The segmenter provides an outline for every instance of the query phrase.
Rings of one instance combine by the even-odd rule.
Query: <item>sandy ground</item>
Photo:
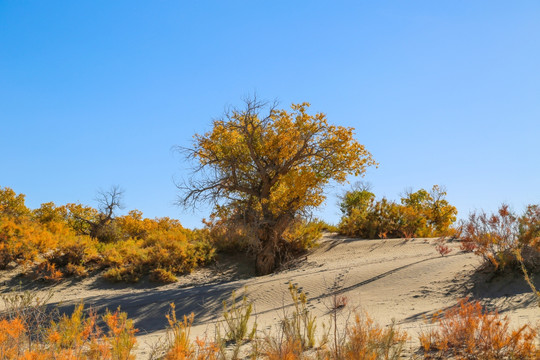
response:
[[[443,258],[435,249],[436,239],[411,239],[361,240],[328,235],[321,240],[321,245],[287,268],[268,276],[254,277],[251,263],[242,256],[222,258],[217,264],[180,278],[177,283],[161,286],[145,283],[130,285],[109,284],[97,276],[78,281],[66,281],[53,286],[28,281],[25,277],[17,276],[15,271],[0,273],[0,294],[15,290],[52,291],[51,303],[67,311],[80,301],[101,311],[106,308],[115,309],[119,306],[133,319],[138,330],[137,358],[147,359],[152,345],[165,335],[166,317],[171,302],[175,302],[178,315],[195,313],[195,321],[192,336],[203,335],[205,331],[212,332],[222,313],[222,301],[229,299],[233,289],[240,295],[246,287],[248,298],[253,302],[259,331],[274,331],[284,313],[290,310],[291,300],[288,288],[289,283],[295,284],[309,296],[309,307],[318,318],[320,330],[323,322],[327,322],[333,294],[345,295],[348,301],[346,308],[340,311],[339,321],[344,322],[350,312],[366,312],[383,326],[393,321],[410,334],[409,348],[414,349],[418,346],[416,338],[419,331],[429,326],[425,319],[437,311],[455,305],[459,299],[467,296],[479,300],[489,308],[496,308],[504,315],[508,315],[515,325],[540,323],[540,310],[530,289],[518,274],[494,278],[490,275],[477,271],[481,259],[474,255],[460,252],[458,242],[447,243],[453,251]]]

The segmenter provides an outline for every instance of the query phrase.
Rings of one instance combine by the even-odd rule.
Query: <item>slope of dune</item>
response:
[[[310,308],[322,324],[327,318],[334,293],[347,297],[347,307],[340,311],[339,321],[345,322],[350,312],[367,312],[374,320],[384,325],[394,321],[410,335],[409,347],[413,349],[417,346],[416,336],[419,330],[428,326],[426,319],[437,311],[455,305],[459,299],[467,296],[480,300],[489,308],[496,308],[516,325],[528,323],[537,324],[540,320],[540,311],[530,290],[519,274],[493,278],[490,274],[479,272],[480,259],[473,254],[460,252],[458,242],[447,243],[453,252],[443,258],[435,249],[436,239],[408,239],[361,240],[328,235],[322,239],[319,247],[275,274],[254,278],[249,263],[226,258],[217,264],[180,278],[179,282],[161,287],[145,283],[128,286],[109,284],[95,277],[76,282],[64,282],[49,288],[53,293],[51,302],[67,310],[80,301],[99,310],[121,307],[132,318],[139,329],[137,355],[142,359],[147,357],[152,344],[165,334],[165,316],[172,301],[176,304],[177,315],[195,313],[195,325],[192,331],[193,337],[213,331],[215,322],[220,320],[223,300],[228,300],[233,290],[240,294],[246,289],[248,297],[254,304],[254,314],[260,331],[273,331],[285,312],[290,311],[291,301],[288,288],[289,283],[295,284],[308,295]],[[9,292],[21,279],[12,273],[3,273],[1,293]],[[20,288],[47,291],[45,287],[38,284],[22,281]]]

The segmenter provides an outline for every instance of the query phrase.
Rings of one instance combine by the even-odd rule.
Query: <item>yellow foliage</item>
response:
[[[56,247],[64,235],[69,234],[69,229],[62,227],[59,228],[58,232],[54,232],[38,223],[32,221],[28,218],[23,219],[4,216],[0,215],[0,269],[4,268],[11,262],[20,262],[34,260],[38,255]]]
[[[143,275],[153,273],[152,279],[170,281],[175,278],[174,274],[188,272],[200,265],[209,262],[213,258],[214,250],[209,241],[198,233],[183,228],[179,221],[167,217],[152,219],[144,218],[139,210],[132,210],[125,216],[110,219],[102,226],[100,212],[92,207],[72,203],[64,206],[57,206],[51,202],[42,204],[39,208],[31,211],[24,206],[24,194],[17,195],[10,188],[0,189],[0,270],[12,263],[41,260],[35,272],[40,278],[48,280],[59,280],[69,275],[86,276],[90,271],[106,268],[105,277],[117,281],[138,281]],[[96,237],[115,241],[102,242]]]
[[[0,187],[0,214],[7,217],[14,218],[18,220],[26,217],[30,215],[30,210],[26,207],[25,202],[25,194],[16,194],[11,188],[5,187],[4,188]]]
[[[323,189],[332,180],[342,184],[349,174],[360,175],[364,173],[367,166],[376,164],[365,147],[355,140],[353,129],[328,124],[325,114],[319,113],[312,115],[308,113],[309,103],[291,104],[291,110],[271,108],[268,115],[261,114],[266,105],[255,100],[246,100],[246,108],[241,110],[235,109],[226,113],[223,119],[215,120],[210,131],[201,135],[195,135],[192,148],[188,150],[189,156],[198,161],[199,169],[212,176],[193,181],[186,189],[184,202],[208,199],[214,200],[225,199],[225,207],[231,208],[230,212],[246,223],[250,231],[256,232],[254,248],[258,250],[256,266],[259,274],[269,273],[278,265],[276,259],[281,251],[281,236],[303,209],[320,206],[324,200]]]

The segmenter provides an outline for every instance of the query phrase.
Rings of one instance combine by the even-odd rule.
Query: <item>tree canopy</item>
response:
[[[270,106],[255,99],[245,100],[245,107],[241,109],[235,108],[226,112],[222,118],[213,121],[211,130],[203,134],[196,134],[191,148],[183,149],[196,164],[193,178],[179,187],[183,190],[181,201],[185,206],[206,200],[224,206],[236,214],[242,214],[243,219],[255,229],[259,245],[257,253],[257,270],[260,275],[273,271],[278,264],[276,258],[282,248],[279,238],[300,212],[320,205],[325,199],[323,192],[325,186],[332,180],[343,183],[349,174],[360,175],[364,173],[367,166],[375,165],[372,155],[354,138],[353,128],[329,125],[325,114],[319,113],[312,115],[308,113],[309,103],[292,104],[290,110],[278,109],[275,104]]]

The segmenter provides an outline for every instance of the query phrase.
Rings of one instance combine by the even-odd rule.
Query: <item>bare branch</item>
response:
[[[110,187],[107,191],[103,190],[99,190],[95,199],[98,204],[98,208],[100,212],[106,220],[110,220],[114,217],[114,213],[116,209],[124,209],[122,199],[124,191],[117,185],[115,185]]]

